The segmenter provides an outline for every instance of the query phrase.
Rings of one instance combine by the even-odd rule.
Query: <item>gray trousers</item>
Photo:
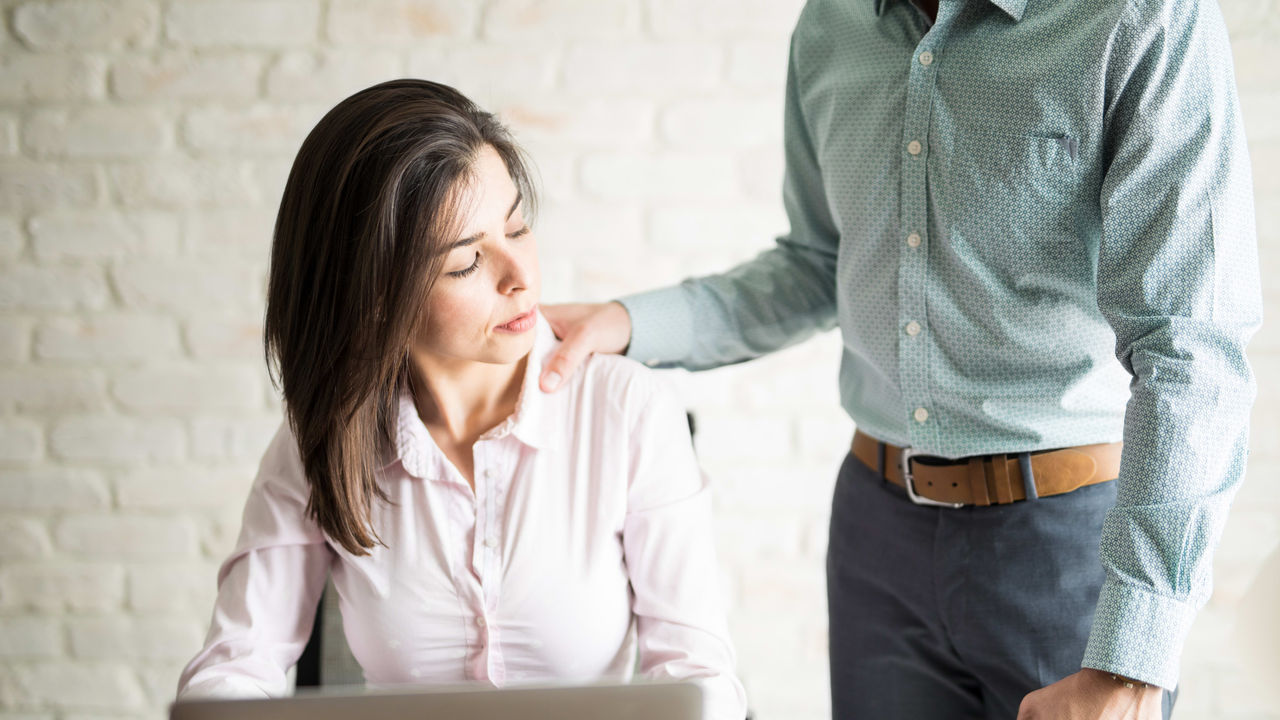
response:
[[[1023,696],[1079,670],[1104,572],[1098,560],[1101,525],[1117,494],[1115,481],[1089,486],[1067,494],[991,507],[938,508],[913,505],[902,489],[888,483],[850,454],[842,465],[834,493],[827,563],[832,710],[835,720],[885,719],[922,720],[1014,720]],[[1169,717],[1175,695],[1166,692],[1164,717]]]

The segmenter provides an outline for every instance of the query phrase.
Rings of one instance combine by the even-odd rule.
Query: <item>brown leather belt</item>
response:
[[[883,476],[886,480],[907,490],[909,497],[918,504],[947,506],[1004,504],[1026,499],[1028,494],[1023,478],[1022,467],[1029,462],[1034,498],[1067,493],[1082,487],[1115,479],[1119,473],[1122,443],[1099,444],[1030,453],[1029,458],[1002,454],[969,457],[953,460],[931,457],[879,441],[859,430],[852,441],[852,454],[865,465]],[[904,466],[909,476],[904,477]]]

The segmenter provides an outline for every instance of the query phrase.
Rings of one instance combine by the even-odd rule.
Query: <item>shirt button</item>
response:
[[[923,423],[927,421],[929,414],[925,408],[921,407],[916,409],[913,414],[914,419],[919,423]]]
[[[494,477],[494,472],[490,469],[486,469],[483,473],[483,477],[488,480],[492,480]]]
[[[920,142],[915,140],[913,140],[908,144],[907,149],[910,154],[914,156],[920,154],[922,150],[922,146]]]
[[[484,540],[484,545],[489,548],[496,548],[498,544],[497,539],[493,537],[489,537]]]
[[[933,54],[929,51],[926,50],[919,55],[919,60],[920,64],[927,67],[931,65],[934,59]]]
[[[915,233],[911,233],[907,238],[907,243],[910,247],[914,248],[918,247],[921,243],[921,238],[919,234]]]
[[[482,627],[486,627],[486,622],[484,617],[477,617],[476,622],[477,626]]]
[[[911,336],[917,336],[921,331],[921,327],[919,323],[914,321],[910,321],[905,327],[906,333]]]

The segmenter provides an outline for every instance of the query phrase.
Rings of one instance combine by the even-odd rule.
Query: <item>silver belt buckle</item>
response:
[[[912,448],[905,447],[901,448],[900,460],[905,490],[910,500],[915,504],[925,506],[955,508],[963,507],[965,503],[951,503],[936,501],[917,494],[914,488],[914,478],[911,468],[911,458],[918,454]]]

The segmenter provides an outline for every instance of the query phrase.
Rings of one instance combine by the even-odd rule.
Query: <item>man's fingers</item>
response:
[[[573,374],[583,362],[589,351],[580,333],[567,339],[562,344],[559,350],[545,366],[540,379],[540,386],[543,392],[553,392],[559,388],[565,379]]]

